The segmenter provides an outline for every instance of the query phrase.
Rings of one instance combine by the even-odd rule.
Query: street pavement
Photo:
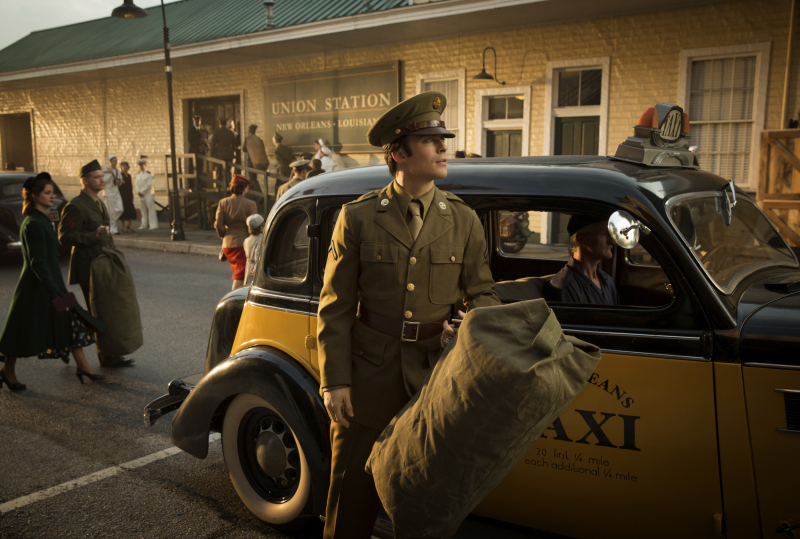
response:
[[[182,452],[133,468],[123,469],[119,466],[173,447],[169,439],[170,417],[164,418],[151,429],[144,428],[142,416],[143,405],[166,392],[166,385],[170,379],[201,372],[212,316],[219,299],[231,288],[230,267],[215,257],[122,248],[134,275],[144,329],[144,346],[133,355],[137,363],[133,367],[113,370],[98,368],[94,346],[85,350],[89,364],[107,376],[107,383],[89,383],[82,386],[74,374],[74,362],[67,366],[59,360],[20,359],[17,363],[18,378],[29,386],[26,391],[13,393],[3,387],[0,398],[0,538],[40,538],[117,537],[180,538],[223,537],[301,539],[320,536],[319,526],[289,536],[276,531],[251,515],[238,498],[227,476],[219,440],[211,443],[209,456],[203,461]],[[0,324],[4,322],[21,266],[19,256],[0,257]],[[81,485],[43,499],[36,499],[44,491],[77,479]],[[67,276],[68,258],[62,259],[62,275]],[[68,287],[83,301],[78,285]],[[9,509],[9,501],[28,505]],[[102,477],[92,482],[91,474]]]

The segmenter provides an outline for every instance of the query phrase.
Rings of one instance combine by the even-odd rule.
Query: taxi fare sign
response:
[[[295,154],[314,151],[313,142],[321,138],[335,151],[343,153],[376,152],[367,142],[366,135],[373,122],[384,112],[398,103],[399,79],[399,62],[384,64],[341,69],[270,79],[265,88],[265,122],[267,135],[277,132],[284,137],[283,143],[291,148]]]

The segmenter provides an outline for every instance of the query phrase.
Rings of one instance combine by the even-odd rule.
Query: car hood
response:
[[[741,357],[743,362],[767,364],[800,366],[800,273],[793,272],[765,278],[753,283],[743,295],[740,301],[740,315],[748,311],[741,327],[740,340]]]

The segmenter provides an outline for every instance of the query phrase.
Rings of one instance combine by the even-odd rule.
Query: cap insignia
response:
[[[441,105],[441,100],[438,96],[434,98],[432,105],[434,109],[439,109],[439,108]]]
[[[389,200],[387,199],[382,199],[380,203],[382,207],[383,206],[387,206],[389,204]]]

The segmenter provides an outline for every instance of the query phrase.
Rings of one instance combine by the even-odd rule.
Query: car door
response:
[[[477,514],[576,538],[623,537],[710,538],[721,525],[722,506],[717,451],[713,364],[710,359],[708,325],[690,288],[677,271],[664,272],[669,256],[654,233],[643,246],[651,256],[640,296],[622,306],[586,305],[549,302],[567,334],[598,345],[603,352],[601,361],[582,392],[493,492],[476,508]],[[552,210],[556,204],[508,202],[488,213],[492,270],[499,287],[535,284],[564,266],[569,258],[568,215],[589,210],[609,216],[616,208],[582,206]],[[631,255],[618,249],[614,259],[605,262],[604,270],[614,277],[621,296],[634,296],[623,292],[638,268],[619,269]],[[517,220],[517,227],[527,227],[525,246],[514,252],[504,250],[503,243],[509,236],[509,229],[501,230],[500,223],[510,212],[517,215],[528,214]],[[531,297],[536,296],[537,288],[529,285]]]
[[[257,262],[260,266],[249,292],[231,354],[248,347],[260,345],[269,346],[283,351],[311,370],[311,359],[307,338],[312,310],[311,301],[312,287],[311,244],[308,227],[315,222],[315,199],[301,199],[282,208],[269,225],[264,245],[264,256]]]

